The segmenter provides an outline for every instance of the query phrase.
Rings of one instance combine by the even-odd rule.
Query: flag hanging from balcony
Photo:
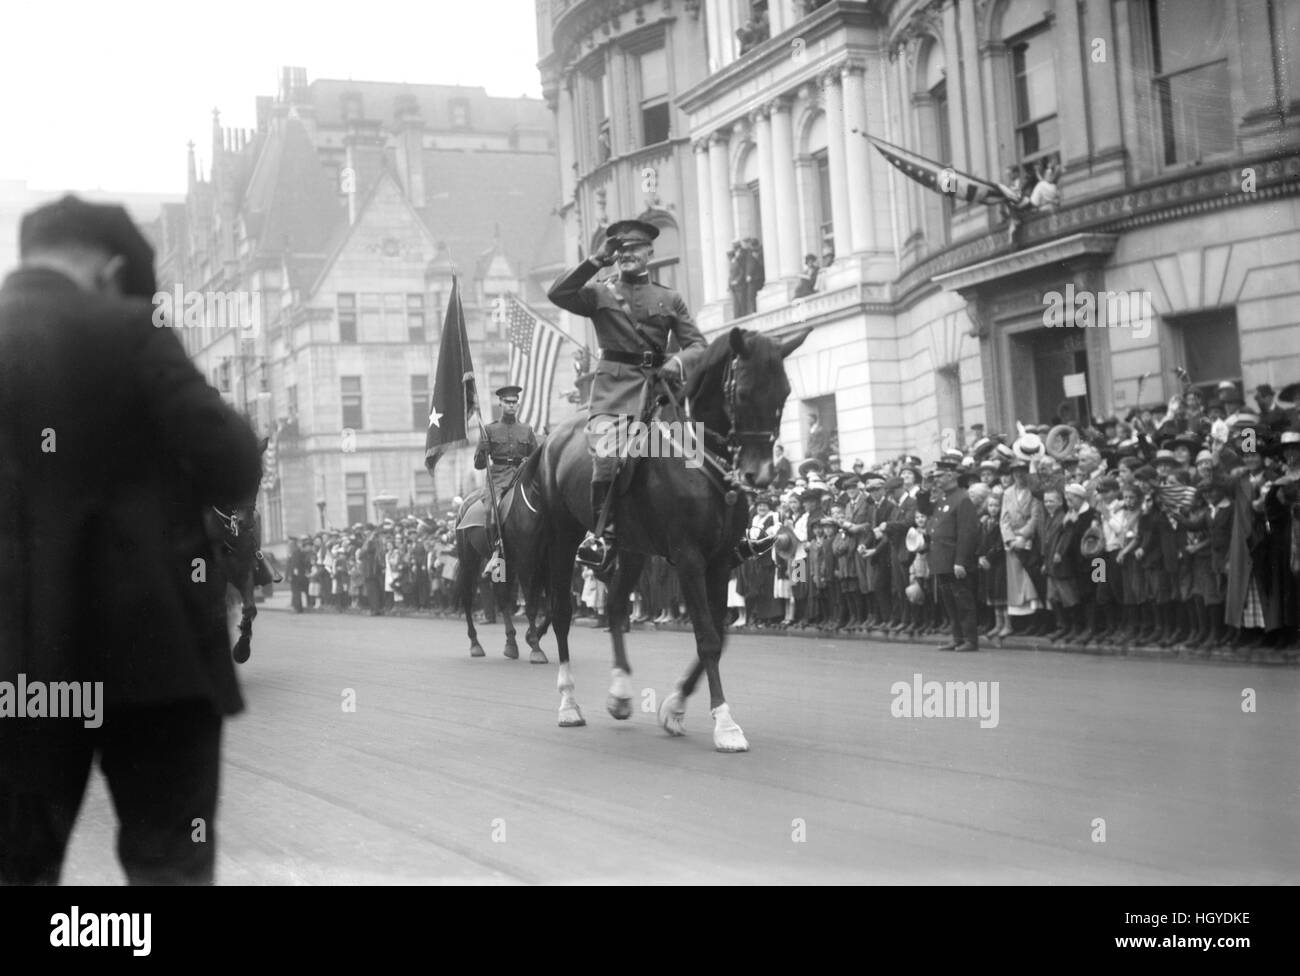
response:
[[[505,297],[509,344],[509,382],[522,388],[517,418],[540,432],[549,426],[554,379],[561,343],[571,338],[548,322],[513,295]]]
[[[466,443],[468,420],[479,409],[472,363],[463,310],[459,294],[458,279],[454,277],[442,333],[426,437],[425,466],[432,473],[437,462],[449,448]]]
[[[866,138],[885,158],[905,175],[934,192],[941,193],[969,203],[992,205],[1013,202],[997,184],[985,181],[861,132],[854,130],[858,134]]]

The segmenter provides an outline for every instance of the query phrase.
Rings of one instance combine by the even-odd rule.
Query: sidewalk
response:
[[[1003,649],[1132,658],[1273,666],[1300,666],[1300,650],[1281,651],[1264,648],[1235,650],[1187,651],[1151,646],[1128,645],[1123,647],[1068,644],[1054,644],[1041,637],[1012,637],[1000,640],[981,640],[981,649]],[[907,644],[935,647],[947,642],[947,635],[928,635],[916,639],[882,633],[840,632],[829,629],[814,628],[798,630],[746,626],[728,628],[728,634],[778,638],[870,643]],[[272,597],[258,604],[258,609],[292,613],[289,588],[281,584]],[[432,619],[460,621],[461,615],[437,616],[431,612],[406,609],[400,602],[394,608],[385,612],[385,616],[400,617],[426,616]],[[643,623],[632,625],[631,630],[692,633],[689,622],[658,624]],[[595,628],[595,618],[589,616],[573,618],[574,627]],[[353,607],[345,613],[359,616],[368,614],[368,610]],[[318,609],[311,613],[336,614],[332,608]]]

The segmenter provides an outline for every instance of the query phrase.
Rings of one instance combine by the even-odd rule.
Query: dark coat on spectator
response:
[[[256,493],[261,469],[257,437],[192,365],[174,331],[153,326],[149,301],[115,300],[83,291],[70,278],[51,270],[22,269],[9,276],[0,292],[0,682],[25,673],[29,681],[104,681],[104,707],[151,705],[205,699],[221,715],[243,708],[231,656],[225,606],[226,586],[202,522],[204,506],[243,503]]]

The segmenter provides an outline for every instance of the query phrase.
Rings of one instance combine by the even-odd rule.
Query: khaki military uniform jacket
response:
[[[708,347],[683,299],[676,291],[652,282],[647,274],[637,281],[625,281],[619,278],[595,285],[590,280],[600,268],[590,259],[559,278],[549,291],[549,299],[560,308],[592,320],[601,351],[636,354],[655,351],[667,355],[670,337],[676,338],[684,375],[688,375]],[[590,415],[637,416],[641,410],[644,384],[656,371],[653,366],[632,365],[601,359],[597,363],[588,406]]]

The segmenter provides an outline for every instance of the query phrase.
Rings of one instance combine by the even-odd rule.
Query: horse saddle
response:
[[[462,505],[460,514],[456,526],[457,530],[480,526],[488,526],[491,511],[485,488],[478,488],[468,495]],[[518,492],[519,472],[516,472],[506,489],[497,500],[497,510],[500,521],[505,521],[513,505]]]

